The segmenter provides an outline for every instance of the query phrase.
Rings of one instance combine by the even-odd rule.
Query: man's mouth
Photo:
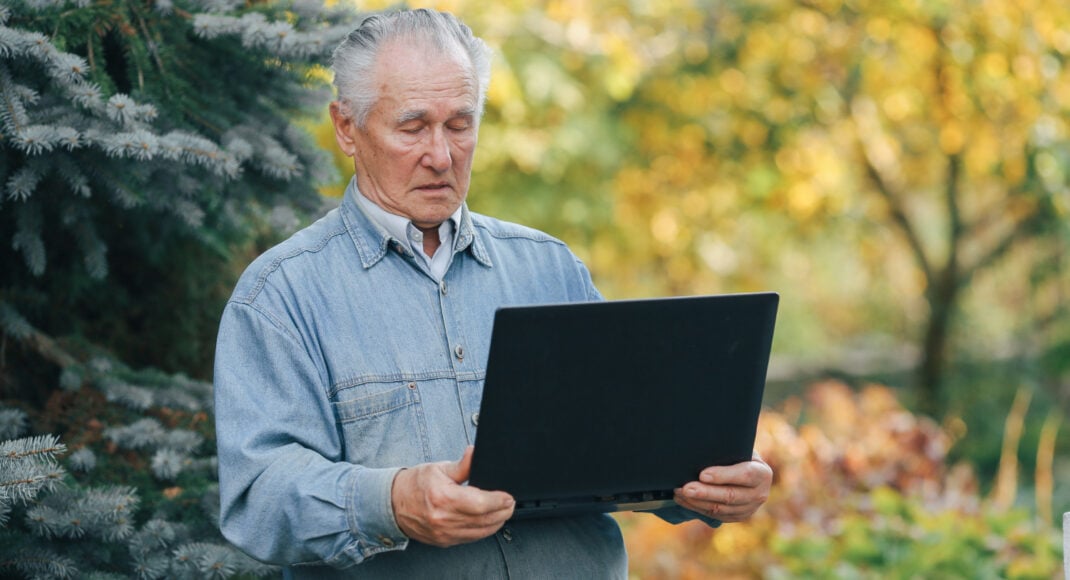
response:
[[[449,183],[445,182],[426,184],[418,187],[418,189],[429,190],[438,190],[447,189],[451,187]]]

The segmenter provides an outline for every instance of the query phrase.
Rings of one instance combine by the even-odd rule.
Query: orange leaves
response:
[[[162,495],[169,500],[174,500],[180,496],[181,496],[185,489],[176,486],[166,488],[162,491]]]
[[[757,445],[769,463],[785,477],[795,479],[791,490],[787,491],[785,509],[789,512],[821,502],[820,495],[839,496],[887,485],[906,494],[937,489],[945,471],[944,461],[950,444],[950,438],[930,419],[913,415],[900,406],[891,390],[886,387],[870,386],[856,394],[841,382],[828,381],[813,385],[807,393],[809,422],[794,430],[783,415],[768,411],[763,417]],[[790,454],[780,449],[793,450]]]
[[[911,414],[900,405],[892,388],[870,385],[856,392],[842,383],[830,380],[811,385],[804,398],[791,398],[778,408],[763,411],[755,445],[775,472],[770,500],[750,521],[711,529],[697,522],[673,526],[649,515],[619,514],[631,560],[632,573],[639,578],[760,578],[769,570],[793,565],[782,552],[786,544],[800,550],[799,539],[811,535],[819,543],[812,547],[826,557],[835,543],[842,543],[845,557],[879,558],[880,552],[866,532],[865,517],[886,518],[904,508],[906,500],[918,502],[923,513],[953,510],[974,514],[980,505],[976,480],[970,469],[962,465],[949,469],[944,462],[952,438],[930,419]],[[944,519],[931,524],[942,527]]]

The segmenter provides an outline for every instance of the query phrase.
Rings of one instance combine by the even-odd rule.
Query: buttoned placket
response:
[[[459,265],[451,263],[442,279],[438,281],[438,299],[443,328],[452,356],[452,362],[455,372],[455,377],[471,369],[471,362],[466,363],[465,343],[461,330],[461,325],[454,308],[456,297],[451,296],[448,279],[450,269]],[[508,562],[511,558],[510,554],[516,549],[517,535],[513,527],[506,525],[493,536],[498,545],[503,564],[508,570]],[[464,423],[468,444],[474,443],[476,430],[479,422],[479,410],[473,410]],[[456,396],[460,410],[464,416],[463,399],[459,380],[455,379]],[[453,261],[458,258],[454,254]]]
[[[439,308],[444,334],[451,358],[451,363],[455,372],[454,386],[456,399],[461,417],[469,420],[462,420],[468,444],[472,444],[474,440],[474,428],[476,424],[464,407],[464,396],[462,392],[460,376],[466,375],[468,371],[473,370],[472,362],[466,356],[466,341],[462,331],[463,326],[459,314],[456,310],[456,301],[457,297],[451,294],[448,280],[450,269],[459,265],[451,263],[442,279],[436,283]]]

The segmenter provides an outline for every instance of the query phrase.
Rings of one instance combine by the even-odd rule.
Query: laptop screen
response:
[[[501,308],[496,313],[469,485],[510,492],[518,502],[518,512],[530,506],[541,512],[576,511],[582,504],[597,512],[634,508],[636,501],[665,502],[674,488],[694,479],[705,466],[733,464],[750,459],[763,393],[779,296],[775,292]]]

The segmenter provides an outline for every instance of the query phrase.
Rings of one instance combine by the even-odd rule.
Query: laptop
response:
[[[778,293],[758,293],[509,307],[499,308],[495,315],[469,484],[482,489],[507,491],[517,500],[514,518],[557,516],[582,513],[656,509],[673,504],[673,489],[697,478],[700,471],[708,466],[733,464],[751,459],[763,394],[779,297]]]

